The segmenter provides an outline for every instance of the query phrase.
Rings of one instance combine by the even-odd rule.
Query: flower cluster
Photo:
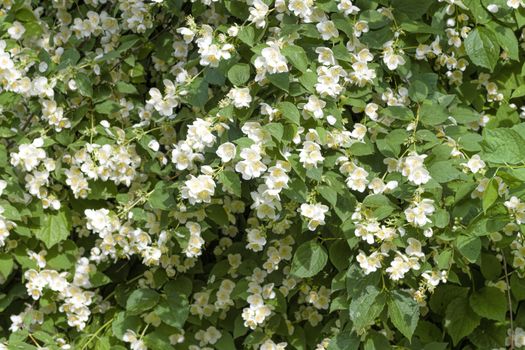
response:
[[[525,94],[522,62],[525,48],[525,1],[395,0],[370,1],[358,0],[152,0],[20,1],[4,0],[0,12],[0,310],[0,349],[96,349],[283,350],[411,347],[487,349],[524,347],[525,211]]]

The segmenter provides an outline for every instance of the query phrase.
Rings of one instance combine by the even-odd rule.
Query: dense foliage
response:
[[[85,0],[3,0],[0,11],[0,349],[153,349],[216,350],[488,349],[525,348],[525,188],[525,81],[523,60],[525,45],[525,4],[524,0]]]

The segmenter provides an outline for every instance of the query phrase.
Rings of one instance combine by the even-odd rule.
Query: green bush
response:
[[[524,0],[123,0],[55,1],[4,0],[0,10],[0,349],[193,350],[258,349],[262,350],[511,349],[525,347],[525,250],[522,231],[525,226],[525,107],[521,107],[525,95],[523,66],[525,7]]]

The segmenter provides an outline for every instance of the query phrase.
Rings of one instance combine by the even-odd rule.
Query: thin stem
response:
[[[514,350],[514,336],[513,315],[513,311],[510,286],[508,275],[507,264],[505,256],[503,252],[502,252],[504,272],[507,289],[506,287],[507,295],[508,305],[510,316],[510,326],[511,330],[510,335],[510,350]]]
[[[91,336],[87,341],[82,347],[81,350],[84,350],[99,333],[113,322],[113,318],[112,318],[109,320],[104,324],[93,334]]]

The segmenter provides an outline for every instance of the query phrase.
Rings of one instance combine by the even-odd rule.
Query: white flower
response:
[[[43,146],[44,142],[42,138],[37,138],[30,144],[24,144],[20,145],[18,153],[11,153],[11,165],[16,166],[20,165],[28,172],[29,172],[36,168],[40,163],[40,162],[46,158],[46,153],[41,147]]]
[[[343,11],[344,15],[348,16],[349,15],[357,14],[360,10],[357,6],[354,6],[351,0],[340,0],[338,5],[338,9],[339,11]]]
[[[410,265],[407,258],[405,256],[401,255],[395,257],[390,266],[386,270],[386,272],[390,274],[390,278],[395,281],[402,279],[407,272],[410,271]]]
[[[483,169],[484,169],[486,165],[484,161],[482,160],[481,159],[479,155],[475,155],[471,157],[467,163],[463,163],[462,165],[466,167],[473,173],[477,173]]]
[[[259,348],[259,350],[285,350],[287,344],[286,342],[282,342],[277,344],[275,343],[270,339],[267,339]]]
[[[393,70],[397,69],[397,67],[405,64],[405,59],[400,54],[396,53],[392,47],[388,46],[384,48],[383,53],[383,62],[387,65],[388,69]]]
[[[407,177],[409,181],[417,185],[424,184],[431,180],[430,173],[424,168],[424,160],[428,155],[419,155],[415,153],[411,153],[410,155],[402,160],[401,171],[402,175]]]
[[[366,256],[364,252],[360,251],[361,252],[357,255],[356,259],[365,274],[367,275],[378,270],[381,266],[381,259],[382,259],[381,255],[377,252],[373,252],[370,256]]]
[[[236,153],[236,147],[233,143],[229,142],[227,142],[220,145],[217,150],[216,153],[221,159],[222,163],[226,163],[230,161],[235,157]]]
[[[318,60],[321,64],[329,66],[331,65],[335,65],[336,64],[336,60],[335,58],[332,50],[328,48],[322,47],[317,47],[315,51],[318,55]]]
[[[323,162],[324,158],[321,153],[321,147],[316,143],[312,141],[306,141],[303,143],[303,147],[300,151],[299,157],[301,162],[305,168],[317,167],[318,163]]]
[[[263,172],[266,171],[267,167],[261,160],[262,159],[260,146],[254,144],[248,148],[244,148],[240,153],[240,156],[243,160],[237,163],[235,167],[236,171],[242,174],[242,178],[245,180],[251,180],[249,179],[260,177]]]
[[[232,100],[233,104],[236,108],[245,108],[249,107],[251,102],[252,102],[252,97],[251,97],[249,88],[232,88],[228,94],[227,96]]]
[[[147,348],[142,339],[139,339],[139,338],[136,333],[132,330],[128,329],[124,334],[122,339],[125,343],[126,342],[130,343],[130,349],[133,350],[147,350]]]
[[[4,180],[0,180],[0,197],[3,193],[3,192],[7,186],[7,182]]]
[[[184,182],[181,192],[182,197],[189,200],[190,204],[203,203],[210,203],[215,190],[216,185],[211,176],[207,175],[200,175],[196,178],[194,175],[190,175],[190,179]]]
[[[12,26],[10,28],[9,26],[8,33],[9,35],[12,39],[17,40],[21,39],[26,30],[22,23],[18,22],[19,21],[14,21]]]
[[[319,32],[320,33],[323,40],[328,40],[332,38],[336,38],[340,35],[333,21],[325,20],[317,24],[316,27]]]
[[[250,16],[248,17],[248,21],[255,23],[257,28],[262,28],[266,25],[266,21],[265,20],[269,10],[269,7],[263,1],[259,0],[254,0],[250,8],[249,7]]]
[[[320,225],[324,225],[325,223],[324,218],[325,220],[325,213],[329,210],[328,206],[324,205],[320,203],[312,204],[303,203],[299,209],[300,214],[308,219],[309,219],[308,228],[310,231],[314,231]]]
[[[303,113],[304,116],[305,114],[305,119],[308,119],[310,116],[310,114],[313,115],[314,119],[321,119],[323,116],[323,109],[326,105],[326,102],[325,102],[314,95],[310,95],[308,99],[308,103],[307,103],[303,106],[303,110],[310,113]]]
[[[160,146],[159,142],[158,141],[153,139],[154,140],[149,141],[148,146],[150,149],[156,152],[159,150]]]
[[[434,201],[430,199],[426,198],[418,202],[414,203],[408,208],[404,211],[407,221],[415,226],[422,227],[429,223],[433,222],[427,217],[434,213],[435,209],[433,205]]]
[[[184,250],[185,255],[190,258],[197,257],[201,255],[202,247],[205,243],[204,239],[201,236],[201,226],[197,223],[191,222],[187,222],[185,226],[189,230],[190,234],[186,248]]]
[[[506,5],[514,9],[518,9],[520,6],[524,7],[524,5],[523,0],[508,0]]]
[[[183,141],[179,142],[179,144],[175,145],[172,151],[172,161],[176,166],[177,170],[193,169],[196,161],[203,161],[204,159],[203,155],[199,153],[194,152],[194,151],[190,145]]]

